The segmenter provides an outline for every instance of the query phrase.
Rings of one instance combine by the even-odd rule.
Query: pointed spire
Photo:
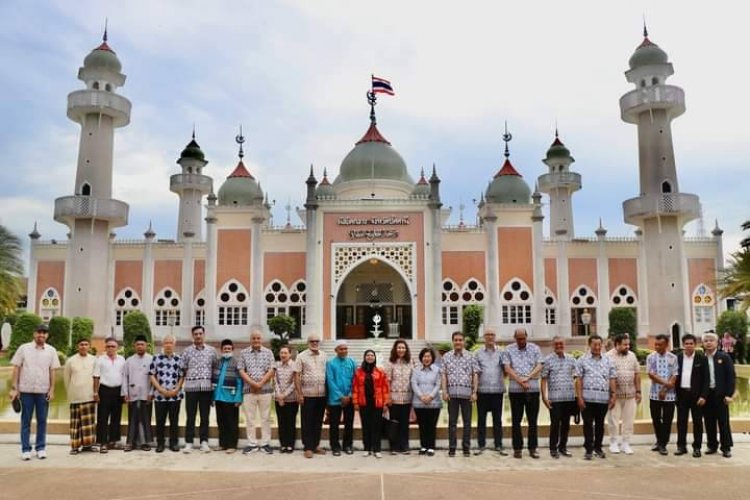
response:
[[[512,136],[513,135],[508,132],[507,120],[505,122],[505,128],[503,136],[502,134],[502,139],[505,143],[505,146],[504,155],[506,159],[510,156],[508,143],[512,140]]]
[[[240,160],[241,163],[243,161],[244,155],[243,144],[244,144],[246,140],[243,134],[242,127],[240,123],[239,129],[239,133],[236,137],[235,140],[238,145],[239,145],[239,149],[238,156]]]
[[[330,185],[330,183],[327,176],[327,168],[324,167],[323,172],[323,177],[320,183],[321,186],[326,186]]]
[[[147,229],[144,234],[145,238],[148,240],[153,239],[156,235],[156,234],[153,229],[151,220],[149,220],[149,224]]]
[[[428,184],[428,183],[425,177],[424,169],[422,166],[421,170],[420,175],[419,181],[418,179],[417,185],[424,185]]]
[[[718,223],[718,219],[715,219],[715,225],[712,231],[712,235],[715,237],[719,237],[724,234],[723,233],[724,231],[720,228]]]
[[[599,219],[599,225],[597,229],[596,228],[595,233],[599,238],[603,238],[607,235],[607,230],[604,228],[603,223],[601,217]]]
[[[193,141],[195,140],[196,130],[195,122],[193,122],[192,132],[192,136],[191,136]]]
[[[311,162],[310,167],[309,175],[306,181],[306,184],[314,186],[317,184],[317,180],[315,177],[313,169],[313,165]]]
[[[38,231],[37,220],[36,222],[35,220],[34,225],[32,232],[27,235],[33,240],[38,240],[41,236],[39,232]]]
[[[433,164],[432,173],[430,178],[429,181],[431,183],[436,182],[440,182],[440,180],[436,172],[436,167],[434,162]]]
[[[645,13],[644,11],[643,18],[643,37],[646,38],[648,37],[648,32]]]

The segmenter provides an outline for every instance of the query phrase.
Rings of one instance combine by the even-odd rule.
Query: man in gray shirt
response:
[[[124,451],[128,452],[139,446],[143,451],[150,451],[152,439],[151,423],[152,405],[153,397],[150,384],[150,366],[154,357],[147,352],[148,341],[144,335],[137,335],[134,342],[135,353],[126,360],[123,372],[122,394],[128,406],[128,432],[126,444]]]
[[[504,372],[501,353],[496,344],[496,335],[494,330],[486,329],[484,333],[484,347],[475,352],[474,356],[479,374],[477,401],[477,435],[478,449],[474,455],[479,455],[483,453],[486,443],[486,425],[487,413],[491,411],[493,426],[494,449],[504,456],[508,456],[502,446],[502,420],[503,398],[505,388],[504,383]]]

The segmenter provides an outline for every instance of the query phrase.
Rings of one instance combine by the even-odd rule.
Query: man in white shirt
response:
[[[46,426],[49,403],[54,397],[54,370],[61,367],[55,348],[47,344],[48,329],[46,325],[42,324],[35,329],[33,342],[25,343],[18,348],[11,361],[13,368],[12,380],[13,384],[9,394],[11,401],[20,398],[22,407],[21,426],[22,460],[27,461],[31,458],[30,432],[31,420],[36,410],[37,429],[35,448],[38,459],[46,459]]]
[[[109,448],[117,448],[121,437],[122,388],[125,359],[117,353],[118,343],[115,338],[110,337],[105,340],[105,354],[98,357],[95,364],[93,377],[94,387],[94,397],[98,404],[97,413],[97,440],[100,445],[100,453],[107,453]]]
[[[693,457],[699,458],[701,454],[703,431],[703,410],[709,391],[709,384],[708,363],[704,355],[695,351],[697,338],[691,334],[685,334],[682,338],[683,352],[678,354],[678,370],[676,387],[677,413],[677,450],[674,454],[678,456],[687,454],[687,432],[688,416],[692,413],[693,431]]]

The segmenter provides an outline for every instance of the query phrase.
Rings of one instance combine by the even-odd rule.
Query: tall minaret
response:
[[[574,236],[574,226],[572,200],[573,193],[581,189],[581,178],[580,174],[570,171],[570,165],[575,161],[567,147],[560,141],[557,129],[556,128],[554,141],[546,153],[546,158],[542,160],[549,168],[549,172],[538,177],[539,192],[549,194],[550,204],[550,237],[572,239]]]
[[[110,232],[115,228],[127,225],[129,205],[112,198],[113,151],[114,129],[128,124],[130,119],[131,102],[115,92],[127,79],[121,72],[121,64],[113,50],[107,45],[107,33],[105,29],[102,43],[85,58],[83,66],[79,69],[78,78],[85,83],[86,89],[71,92],[68,97],[67,116],[73,121],[81,125],[80,143],[74,194],[56,199],[54,219],[69,226],[71,235],[68,247],[68,256],[65,273],[64,315],[69,316],[87,316],[93,319],[97,336],[109,334],[112,326],[107,324],[107,310],[112,307],[112,293],[103,277],[111,274],[111,263],[109,257]]]
[[[629,60],[630,69],[625,72],[626,79],[637,87],[620,98],[622,120],[638,126],[640,196],[623,202],[624,221],[642,228],[645,261],[645,282],[648,299],[649,334],[667,333],[677,345],[689,322],[687,281],[682,232],[684,225],[699,216],[700,206],[698,196],[679,192],[671,131],[671,121],[685,112],[684,93],[682,89],[665,83],[667,78],[673,74],[673,68],[665,52],[649,40],[645,26],[644,39]]]
[[[171,175],[170,180],[170,190],[180,196],[180,201],[177,230],[177,238],[180,242],[190,237],[200,242],[202,230],[202,198],[212,192],[212,178],[202,174],[202,169],[207,163],[203,152],[195,139],[195,132],[193,132],[192,139],[183,150],[177,162],[182,167],[182,173]]]

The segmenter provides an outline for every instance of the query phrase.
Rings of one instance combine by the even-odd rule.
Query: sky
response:
[[[43,239],[64,239],[68,228],[53,221],[54,198],[73,194],[80,127],[65,116],[67,94],[84,86],[75,76],[85,56],[100,43],[104,22],[108,19],[109,44],[121,60],[128,81],[118,92],[133,102],[131,124],[115,132],[114,197],[130,204],[130,225],[117,230],[118,238],[141,238],[151,221],[158,238],[176,238],[178,197],[169,191],[169,176],[180,171],[175,162],[193,130],[209,162],[204,172],[213,177],[216,191],[237,163],[236,134],[241,123],[245,137],[245,163],[274,203],[274,224],[284,225],[290,205],[292,224],[302,224],[293,209],[304,204],[305,182],[311,163],[319,180],[325,166],[332,181],[344,157],[367,129],[369,109],[365,97],[371,74],[390,79],[397,95],[378,99],[378,128],[404,158],[413,178],[436,164],[444,203],[453,208],[450,223],[458,224],[462,204],[466,224],[476,221],[476,201],[502,163],[504,122],[512,134],[511,161],[530,185],[548,169],[540,162],[554,137],[555,126],[576,160],[571,169],[582,174],[584,188],[573,196],[576,237],[592,236],[601,219],[610,236],[631,236],[635,228],[623,222],[621,201],[639,195],[636,127],[620,121],[619,97],[633,88],[623,77],[630,55],[641,42],[644,14],[651,39],[668,53],[676,74],[667,82],[685,89],[687,112],[672,123],[680,191],[701,196],[705,235],[718,223],[724,230],[725,253],[738,249],[741,222],[750,218],[746,158],[750,140],[749,70],[744,49],[750,45],[744,3],[719,0],[708,3],[664,0],[621,2],[583,1],[363,1],[115,0],[4,0],[0,2],[0,130],[0,222],[27,241],[35,220]],[[685,228],[690,237],[702,231],[697,221]]]

